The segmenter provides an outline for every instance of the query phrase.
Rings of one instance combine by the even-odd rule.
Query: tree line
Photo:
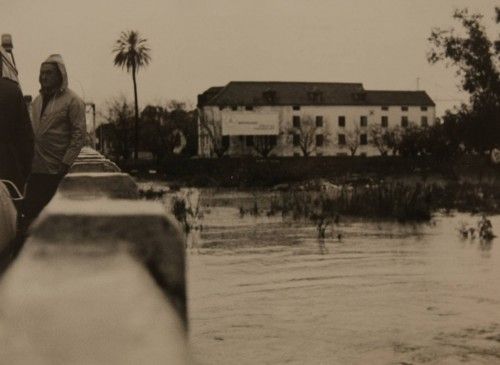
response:
[[[472,14],[466,9],[454,11],[453,18],[460,23],[464,32],[460,33],[453,29],[434,28],[428,39],[431,46],[426,59],[432,64],[443,62],[449,67],[455,68],[460,88],[469,94],[469,102],[447,111],[440,122],[427,126],[409,125],[403,128],[398,127],[390,129],[378,125],[368,128],[370,141],[384,156],[390,153],[407,157],[430,156],[440,159],[452,159],[461,154],[487,154],[500,147],[500,39],[490,41],[482,23],[483,15]],[[147,66],[151,60],[149,47],[136,30],[121,33],[113,49],[115,65],[124,68],[132,74],[134,93],[134,106],[130,105],[124,98],[110,102],[104,118],[109,122],[97,131],[97,138],[106,127],[114,154],[128,160],[133,150],[136,160],[140,149],[150,151],[156,159],[178,154],[185,149],[187,155],[197,154],[197,111],[187,109],[180,103],[163,106],[148,105],[139,114],[136,76],[139,69]],[[304,156],[309,156],[318,145],[315,122],[307,119],[302,125],[293,127],[290,131],[284,132],[301,151]],[[202,114],[199,122],[201,131],[210,140],[212,152],[219,157],[225,156],[229,146],[228,137],[224,138],[219,126],[206,120]],[[276,145],[276,136],[259,136],[252,139],[253,149],[264,158],[270,155]],[[344,145],[354,156],[361,142],[359,129],[346,132]],[[496,7],[494,13],[496,24],[500,23],[500,8]],[[321,145],[332,142],[329,135],[321,137]]]
[[[190,157],[197,154],[197,111],[187,107],[186,103],[173,100],[161,105],[146,105],[140,112],[136,119],[134,105],[122,96],[108,102],[104,112],[100,114],[106,122],[96,129],[96,136],[99,141],[98,148],[118,160],[128,160],[134,156],[136,160],[135,151],[142,151],[150,153],[153,159],[160,163],[164,158],[180,156]],[[138,145],[135,144],[138,139]]]

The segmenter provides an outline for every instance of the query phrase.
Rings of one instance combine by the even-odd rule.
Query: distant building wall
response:
[[[378,125],[390,129],[397,127],[403,128],[407,125],[414,124],[420,126],[425,124],[432,125],[435,121],[435,106],[410,106],[402,105],[380,106],[370,105],[342,106],[316,105],[295,107],[291,106],[254,106],[248,111],[246,106],[222,107],[209,105],[201,107],[198,124],[199,136],[199,156],[204,157],[215,157],[212,148],[212,139],[206,129],[210,127],[214,135],[222,131],[223,120],[230,118],[232,114],[240,116],[247,114],[250,121],[254,115],[277,115],[279,124],[276,139],[276,145],[271,152],[270,156],[287,156],[302,155],[301,149],[293,144],[294,117],[299,117],[302,124],[307,123],[316,125],[319,116],[318,126],[314,135],[322,135],[322,146],[311,146],[312,156],[319,155],[329,156],[341,154],[351,154],[345,143],[341,145],[343,136],[357,136],[360,140],[356,155],[380,155],[378,149],[372,144],[369,131],[373,126]],[[222,136],[229,145],[225,155],[231,156],[260,155],[249,140],[250,136],[240,134]],[[366,144],[360,144],[362,139],[366,139]],[[366,117],[366,123],[362,121],[362,117]]]

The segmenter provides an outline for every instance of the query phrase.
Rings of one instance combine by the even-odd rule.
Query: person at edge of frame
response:
[[[28,110],[23,96],[18,77],[18,73],[12,52],[12,40],[10,34],[2,34],[0,49],[0,179],[5,181],[0,185],[0,276],[18,253],[24,242],[24,235],[18,229],[22,206],[22,197],[24,193],[27,179],[31,168],[34,149],[34,136]]]
[[[22,228],[27,228],[54,196],[59,184],[70,168],[84,144],[86,131],[85,108],[83,100],[74,92],[68,88],[68,78],[65,65],[60,54],[52,54],[41,64],[39,80],[41,86],[40,93],[34,100],[32,104],[32,121],[35,139],[34,155],[31,173],[27,183],[26,194],[23,205]]]
[[[8,52],[2,45],[0,48],[0,179],[10,181],[15,185],[19,192],[24,192],[25,185],[30,171],[33,156],[34,140],[32,127],[25,101],[20,87],[17,75],[17,70]],[[16,195],[12,190],[10,186],[6,185],[12,196]],[[19,212],[20,205],[15,202],[16,207]]]

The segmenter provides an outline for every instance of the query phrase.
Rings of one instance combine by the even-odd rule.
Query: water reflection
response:
[[[482,257],[486,258],[490,258],[491,257],[491,253],[490,252],[492,248],[492,241],[494,240],[484,240],[484,239],[479,241],[479,245],[478,246],[482,253]]]
[[[323,238],[318,238],[318,242],[319,252],[320,255],[324,255],[328,253],[328,249],[326,247],[325,243],[325,239]]]
[[[210,211],[203,216],[203,229],[191,242],[188,252],[191,337],[194,352],[203,364],[375,364],[468,363],[495,363],[500,357],[500,341],[490,340],[500,337],[499,315],[500,293],[496,287],[500,274],[500,252],[497,241],[462,240],[456,228],[460,221],[476,219],[467,215],[444,216],[438,215],[432,224],[414,225],[343,218],[319,240],[316,226],[307,221],[278,217],[240,215],[239,200],[231,201],[230,195],[224,194],[224,206],[218,206],[216,197],[210,196]],[[500,215],[491,219],[495,232],[500,231]]]

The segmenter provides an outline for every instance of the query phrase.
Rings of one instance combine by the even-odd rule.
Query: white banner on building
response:
[[[229,111],[222,114],[222,135],[279,135],[279,117],[278,113],[237,112]]]

